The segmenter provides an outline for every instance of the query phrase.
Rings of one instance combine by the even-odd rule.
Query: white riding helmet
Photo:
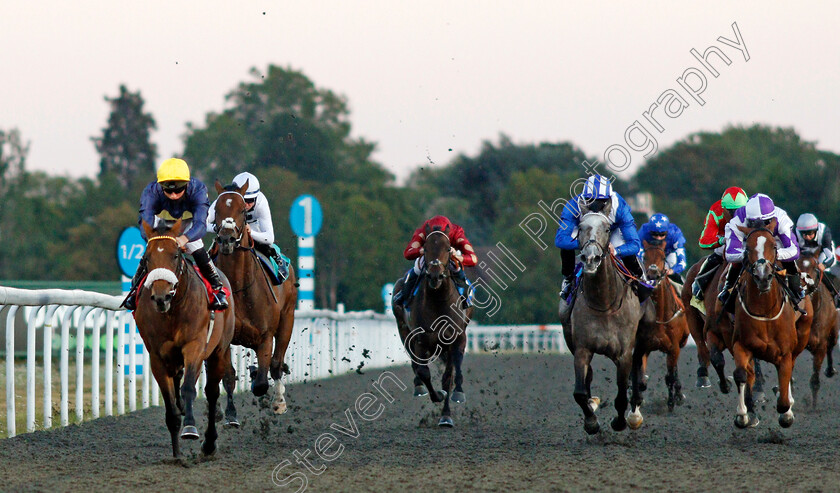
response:
[[[800,215],[797,221],[796,225],[796,229],[801,232],[816,230],[818,229],[819,225],[817,218],[813,214],[809,213],[805,213]]]
[[[235,176],[232,183],[238,187],[242,187],[247,180],[248,182],[248,188],[243,197],[247,200],[256,198],[260,191],[260,184],[256,176],[248,172],[243,172]]]

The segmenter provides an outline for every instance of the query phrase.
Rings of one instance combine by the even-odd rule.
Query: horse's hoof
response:
[[[758,392],[753,395],[753,400],[754,404],[762,404],[768,402],[766,396],[764,392]]]
[[[747,415],[736,415],[735,420],[734,418],[734,423],[737,428],[743,429],[748,427],[749,423],[749,419]]]
[[[668,398],[667,403],[667,407],[669,412],[673,412],[674,411],[675,403],[675,399],[671,398]]]
[[[225,418],[225,420],[223,424],[224,427],[231,428],[239,428],[241,425],[239,421],[235,417],[233,418]]]
[[[647,383],[646,381],[642,381],[641,383],[640,381],[638,387],[640,392],[643,392],[647,390]]]
[[[188,426],[184,426],[181,433],[180,438],[188,440],[195,440],[199,439],[199,434],[196,427],[190,425]]]
[[[642,427],[643,421],[643,417],[639,411],[635,413],[631,412],[627,418],[627,423],[631,430],[637,430]]]
[[[826,377],[830,378],[834,377],[837,373],[837,371],[832,367],[826,367],[825,372],[826,373],[824,373]]]
[[[600,405],[601,401],[599,397],[592,397],[588,400],[588,404],[590,409],[594,414],[597,411]]]
[[[730,393],[731,388],[729,382],[726,380],[721,380],[720,385],[720,390],[722,394],[726,394]]]
[[[611,426],[614,431],[624,431],[627,427],[627,422],[624,418],[620,416],[616,416],[611,422]]]
[[[442,416],[439,421],[438,426],[442,428],[453,428],[454,426],[454,422],[450,416]]]
[[[676,395],[676,405],[678,406],[682,406],[687,396],[683,393],[679,392]]]
[[[444,401],[447,395],[446,391],[442,390],[437,390],[439,391],[436,391],[437,400],[433,402],[440,402]]]
[[[696,387],[699,388],[710,388],[711,386],[711,382],[709,377],[707,376],[703,376],[701,377],[697,377]]]
[[[598,421],[597,417],[593,416],[590,418],[585,418],[584,425],[584,429],[588,435],[592,435],[597,434],[600,430],[600,425]]]
[[[793,424],[794,420],[794,416],[792,412],[787,412],[780,415],[779,418],[779,423],[782,428],[789,428]]]
[[[262,383],[264,384],[256,385],[252,384],[252,390],[253,394],[257,397],[260,397],[266,394],[269,388],[269,384],[267,383]]]
[[[284,401],[279,403],[274,403],[272,406],[272,410],[276,415],[280,415],[286,413],[288,409],[287,405]]]
[[[464,392],[456,391],[455,390],[452,394],[451,398],[452,402],[459,403],[464,403],[466,402],[466,398]]]
[[[208,445],[208,441],[205,441],[202,445],[202,452],[204,456],[211,456],[215,453],[216,449],[215,443],[211,444],[213,445]]]
[[[415,385],[414,394],[412,394],[416,397],[423,397],[428,395],[428,391],[425,386],[420,385],[416,386]]]

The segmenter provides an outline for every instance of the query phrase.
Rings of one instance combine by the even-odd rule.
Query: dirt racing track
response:
[[[822,378],[821,409],[812,411],[807,386],[812,358],[805,352],[796,365],[794,395],[796,421],[791,429],[780,430],[772,402],[759,407],[760,426],[738,431],[733,424],[737,395],[721,395],[715,385],[710,389],[694,389],[696,354],[690,349],[681,358],[680,371],[687,400],[670,415],[665,405],[664,358],[652,355],[649,366],[650,386],[643,411],[646,420],[641,431],[612,432],[608,422],[614,415],[614,365],[596,356],[593,392],[609,402],[598,412],[603,431],[591,438],[583,432],[581,412],[572,399],[573,379],[571,356],[468,354],[465,361],[467,403],[454,408],[455,429],[437,429],[438,410],[425,398],[413,398],[410,369],[402,367],[390,370],[407,388],[403,391],[379,369],[306,384],[289,385],[290,413],[275,417],[249,394],[236,396],[243,428],[220,430],[216,456],[201,460],[198,441],[183,444],[184,460],[173,461],[161,407],[118,418],[105,418],[49,432],[38,432],[0,441],[0,488],[4,491],[296,491],[306,483],[309,491],[569,490],[614,491],[621,489],[669,491],[834,490],[840,488],[839,448],[840,380]],[[204,428],[204,402],[200,402],[199,429]],[[358,399],[362,413],[375,417],[367,422],[355,407]],[[316,447],[331,463],[315,456]],[[768,389],[775,381],[774,371],[768,378]],[[382,381],[381,393],[372,383]]]

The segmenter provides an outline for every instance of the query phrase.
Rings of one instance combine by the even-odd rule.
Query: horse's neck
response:
[[[594,274],[583,274],[581,284],[587,299],[596,302],[601,301],[605,303],[611,302],[615,297],[624,284],[617,272],[610,257],[606,257]]]
[[[744,289],[744,303],[748,306],[751,313],[760,316],[772,316],[778,310],[779,304],[783,302],[784,295],[778,280],[774,274],[769,291],[765,293],[760,292],[755,282],[748,277],[743,281],[746,285]],[[767,307],[763,310],[757,309],[757,303],[762,303]]]
[[[671,296],[669,283],[671,282],[669,278],[664,277],[658,284],[654,291],[652,296],[654,300],[657,312],[658,319],[663,320],[665,316],[669,316],[676,311],[676,300]]]
[[[227,276],[231,282],[233,291],[237,291],[252,281],[259,272],[257,272],[259,260],[255,256],[251,249],[236,247],[232,254],[225,255],[219,252],[217,256],[217,265]],[[250,245],[250,238],[242,237],[243,244],[247,238]]]

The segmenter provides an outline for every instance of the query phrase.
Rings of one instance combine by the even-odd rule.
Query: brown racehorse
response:
[[[701,310],[691,304],[692,296],[692,284],[705,259],[705,257],[690,268],[686,275],[686,281],[681,291],[680,297],[686,309],[686,319],[690,333],[696,344],[698,356],[697,387],[703,388],[712,386],[708,377],[708,367],[711,362],[719,378],[719,385],[722,393],[727,394],[730,390],[730,385],[725,375],[725,362],[723,350],[731,348],[732,326],[729,317],[720,317],[721,306],[717,299],[720,284],[725,276],[726,262],[718,268],[709,282],[704,293]]]
[[[272,406],[274,414],[286,413],[285,389],[282,379],[285,368],[284,360],[294,326],[294,314],[298,295],[294,270],[289,265],[289,276],[280,286],[273,285],[264,271],[253,247],[254,243],[246,223],[246,205],[243,194],[248,190],[247,180],[240,189],[232,185],[225,188],[216,180],[215,185],[220,197],[215,202],[215,220],[216,240],[219,250],[216,260],[219,269],[226,274],[230,281],[236,306],[236,325],[233,343],[255,350],[258,364],[252,383],[252,390],[255,396],[265,395],[269,387],[268,376],[269,368],[275,383],[275,394]],[[235,385],[235,374],[231,365],[225,385]]]
[[[181,232],[181,221],[177,220],[169,231],[156,232],[144,221],[143,226],[148,242],[145,254],[148,271],[144,284],[138,289],[137,309],[134,314],[138,330],[149,352],[151,369],[163,395],[166,412],[166,424],[171,436],[173,455],[179,457],[178,433],[181,427],[181,414],[184,418],[180,437],[184,439],[199,439],[193,412],[193,403],[196,397],[196,383],[200,374],[202,362],[206,362],[206,393],[208,404],[208,423],[202,450],[206,456],[215,452],[216,430],[216,404],[220,393],[219,386],[231,361],[230,346],[234,331],[234,302],[227,310],[216,312],[211,319],[207,290],[203,282],[181,252],[175,239]],[[225,287],[231,287],[222,274]]]
[[[464,308],[462,298],[450,277],[451,247],[448,235],[449,230],[432,229],[427,226],[424,248],[425,274],[419,281],[419,291],[411,301],[408,314],[401,304],[392,304],[401,339],[411,359],[412,368],[415,374],[415,396],[424,396],[423,384],[428,391],[431,401],[435,403],[443,401],[442,415],[438,423],[440,427],[454,427],[454,422],[451,417],[450,400],[458,403],[465,402],[465,395],[462,387],[463,379],[461,368],[467,341],[466,330],[473,313],[473,306]],[[431,380],[430,364],[436,360],[445,364],[441,383],[442,391],[435,390]],[[400,278],[395,284],[394,293],[402,289],[404,279]]]
[[[734,424],[740,428],[753,427],[759,424],[754,412],[752,389],[755,378],[753,358],[767,361],[776,366],[778,377],[778,395],[776,407],[780,425],[785,428],[790,427],[795,419],[792,410],[791,377],[796,357],[803,351],[808,342],[813,314],[813,309],[810,298],[806,296],[801,305],[807,314],[799,316],[778,278],[776,241],[771,230],[763,228],[740,228],[745,235],[745,267],[736,285],[737,298],[735,306],[732,351],[736,366],[734,378],[738,390],[739,402]]]
[[[641,391],[646,389],[647,378],[645,374],[647,365],[647,355],[656,350],[666,353],[667,374],[665,379],[668,390],[667,408],[672,412],[675,405],[681,405],[684,399],[681,383],[679,379],[677,365],[681,350],[686,344],[689,334],[689,330],[685,314],[685,308],[673,284],[666,274],[665,253],[663,246],[652,246],[645,242],[643,260],[648,280],[656,285],[651,297],[655,306],[656,319],[654,324],[640,324],[637,332],[635,352],[640,352],[643,356],[640,376],[642,380]]]
[[[803,250],[797,262],[803,280],[808,287],[808,291],[813,305],[814,315],[807,349],[813,354],[813,372],[809,382],[812,394],[812,407],[816,408],[820,381],[819,373],[824,359],[828,358],[825,374],[829,378],[835,375],[832,353],[838,339],[838,317],[831,293],[822,281],[822,277],[826,275],[816,255],[812,253],[807,253]]]

